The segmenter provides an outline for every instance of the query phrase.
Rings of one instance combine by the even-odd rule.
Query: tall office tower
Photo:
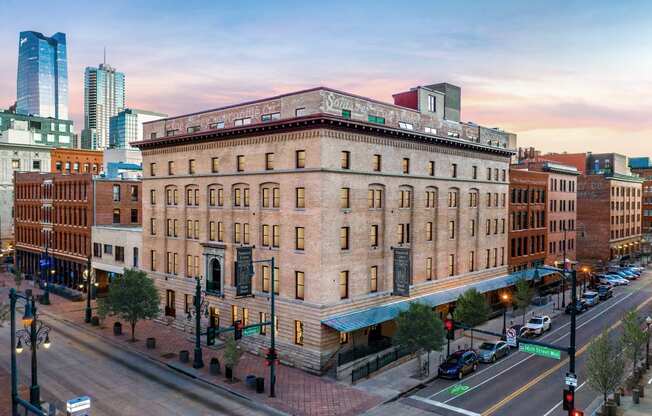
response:
[[[20,32],[19,43],[19,53],[17,77],[17,101],[16,112],[22,114],[29,114],[44,117],[50,117],[64,120],[68,119],[68,83],[66,35],[62,33],[56,33],[51,37],[47,37],[38,32],[30,31]]]
[[[148,122],[166,118],[166,114],[159,113],[143,110],[126,108],[115,116],[111,117],[110,122],[110,134],[109,147],[119,149],[133,149],[129,143],[143,140],[143,124]]]
[[[109,137],[110,119],[125,108],[125,75],[104,63],[97,68],[87,67],[85,71],[85,91],[84,95],[85,111],[85,126],[82,136],[82,147],[88,149],[103,149],[109,146]]]

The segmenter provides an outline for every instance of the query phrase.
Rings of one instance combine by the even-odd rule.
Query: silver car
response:
[[[478,358],[480,362],[489,363],[493,363],[498,359],[509,355],[510,349],[506,342],[502,341],[498,341],[496,342],[485,342],[481,344],[478,350]]]

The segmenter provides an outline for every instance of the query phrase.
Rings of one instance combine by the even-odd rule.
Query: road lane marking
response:
[[[468,416],[482,416],[481,414],[469,411],[465,409],[460,408],[448,405],[444,403],[417,396],[411,396],[411,398],[429,404],[433,406],[442,408],[450,411]]]
[[[447,403],[455,399],[463,396],[489,382],[513,368],[536,356],[533,355],[528,355],[528,356],[496,374],[488,379],[487,379],[472,387],[462,394],[448,399],[443,403]],[[633,295],[635,293],[631,293],[620,299],[618,303],[613,303],[601,311],[577,326],[577,330],[581,328],[592,321],[598,318],[605,313]],[[476,377],[493,368],[493,366],[489,366],[483,370],[475,373],[470,377],[465,380],[467,381]],[[450,386],[428,397],[430,399],[450,389]],[[557,342],[570,334],[565,334],[552,341]]]
[[[559,406],[563,404],[563,401],[559,401],[558,403],[542,416],[548,416],[556,410]],[[578,386],[575,392],[579,391],[586,383],[586,381],[584,382]]]
[[[568,363],[569,358],[566,359],[552,367],[527,383],[498,402],[482,413],[482,416],[487,416],[491,415],[511,401],[516,398],[547,377]],[[592,342],[593,341],[587,343],[581,348],[577,350],[575,356],[576,358],[582,354],[588,349]],[[652,301],[652,297],[650,297],[634,309],[638,311],[650,302]],[[622,324],[622,321],[617,321],[608,328],[606,332],[610,332]]]

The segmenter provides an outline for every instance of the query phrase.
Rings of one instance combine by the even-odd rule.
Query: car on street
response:
[[[590,291],[586,291],[583,295],[581,299],[584,300],[585,303],[589,308],[598,304],[600,300],[599,294],[598,292]]]
[[[599,295],[599,299],[602,300],[606,300],[612,297],[613,297],[613,290],[611,286],[609,285],[599,285],[596,289],[596,290]]]
[[[628,280],[634,280],[637,276],[636,277],[633,273],[623,270],[618,270],[616,271],[611,271],[609,272],[610,274],[615,275]]]
[[[526,327],[537,335],[540,335],[547,331],[551,329],[552,325],[551,320],[549,316],[543,315],[545,316],[534,316],[527,322]]]
[[[438,368],[438,376],[442,378],[448,378],[461,380],[465,375],[475,371],[478,365],[478,358],[476,353],[472,350],[468,349],[469,350],[460,350],[450,354],[447,358]]]
[[[616,275],[608,274],[604,274],[599,276],[598,277],[599,282],[604,283],[608,283],[615,286],[628,285],[629,281],[628,280]]]
[[[585,301],[581,299],[580,299],[576,301],[576,306],[575,310],[576,314],[580,314],[588,310],[588,307]],[[566,305],[565,312],[566,314],[570,314],[572,309],[572,303],[570,303]]]
[[[478,358],[480,362],[489,363],[496,362],[497,359],[504,357],[508,355],[510,350],[509,347],[505,341],[498,341],[494,342],[485,342],[481,344],[478,350]]]

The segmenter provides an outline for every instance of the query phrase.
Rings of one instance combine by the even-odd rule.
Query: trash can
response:
[[[189,351],[187,350],[181,350],[179,354],[179,358],[182,363],[188,363],[189,361]]]
[[[264,388],[264,378],[262,377],[257,377],[256,380],[256,393],[264,393],[265,389]]]
[[[146,341],[146,345],[147,349],[155,349],[156,347],[156,339],[153,337],[148,337]]]

